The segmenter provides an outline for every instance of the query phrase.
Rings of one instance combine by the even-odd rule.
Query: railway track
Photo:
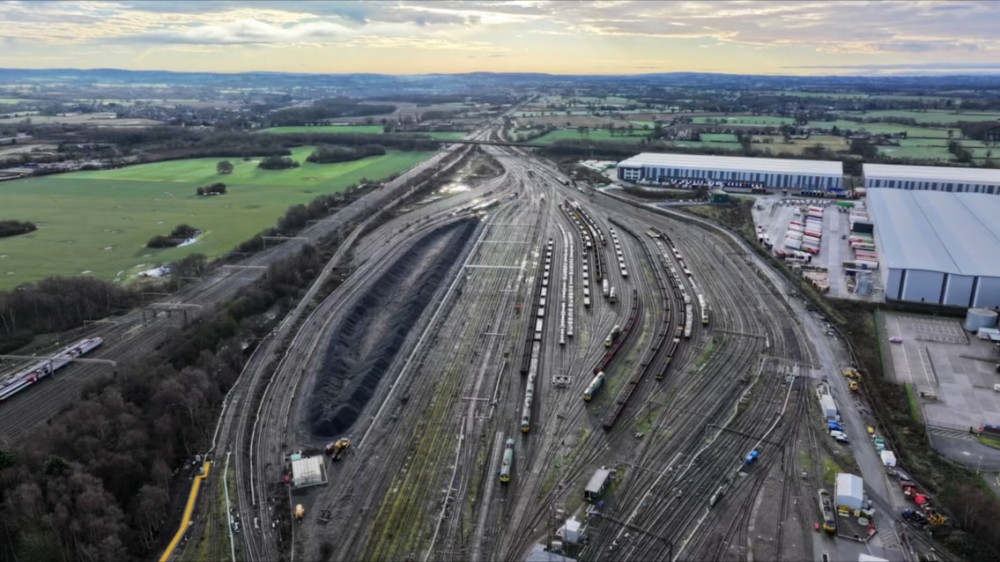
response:
[[[294,528],[292,546],[261,536],[248,540],[244,558],[261,561],[290,551],[304,559],[516,559],[547,534],[554,508],[580,509],[579,489],[597,465],[617,465],[621,476],[605,518],[592,521],[591,540],[580,559],[666,559],[717,554],[713,537],[739,542],[747,536],[746,521],[767,473],[782,466],[778,459],[788,439],[797,402],[775,423],[775,405],[789,394],[780,362],[798,355],[797,333],[783,330],[779,302],[755,270],[731,254],[727,243],[700,228],[614,202],[580,200],[572,212],[556,205],[570,194],[552,168],[512,148],[484,147],[506,171],[483,190],[517,198],[491,210],[480,238],[419,339],[414,335],[412,352],[388,371],[401,374],[384,397],[384,407],[365,410],[353,432],[365,431],[354,452],[330,470],[331,485],[307,496],[311,513],[327,512],[328,526],[308,521]],[[306,322],[265,394],[252,444],[253,471],[246,462],[238,468],[240,479],[264,484],[280,479],[274,460],[305,438],[292,414],[308,383],[298,380],[316,366],[311,357],[324,332]],[[332,323],[360,293],[366,281],[412,240],[433,229],[456,204],[443,200],[393,219],[355,244],[358,268],[317,315]],[[528,322],[542,296],[533,292],[541,256],[530,252],[554,240],[544,324],[530,434],[518,432],[526,381],[517,374],[526,358],[530,369],[534,324]],[[625,325],[633,308],[636,328],[614,359],[611,383],[589,404],[581,399],[591,371],[606,351],[601,342],[614,324]],[[516,438],[512,481],[502,485],[494,472],[506,438]],[[597,273],[620,291],[618,304],[610,305],[595,287]],[[762,457],[743,478],[735,475],[747,451],[760,446]],[[692,307],[690,340],[677,336],[687,304]],[[728,475],[732,483],[715,507],[708,503]],[[584,265],[593,299],[583,307]],[[670,240],[644,236],[651,226]],[[712,313],[706,326],[698,320],[703,309]],[[674,245],[685,255],[681,260],[669,251]],[[640,442],[634,435],[640,425],[645,428]],[[600,427],[614,411],[609,430]],[[691,269],[693,277],[670,273]],[[514,303],[522,304],[520,319],[514,311]],[[770,430],[769,443],[758,442]]]

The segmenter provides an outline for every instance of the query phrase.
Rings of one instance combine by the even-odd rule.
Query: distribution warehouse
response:
[[[977,168],[969,168],[872,164],[865,163],[863,167],[864,182],[865,188],[888,188],[953,192],[1000,194],[1000,170]]]
[[[1000,197],[985,194],[895,189],[873,189],[868,192],[868,207],[874,227],[886,299],[933,303],[966,307],[992,308],[1000,305],[1000,223]]]
[[[739,157],[657,153],[641,153],[618,164],[618,179],[625,181],[667,182],[675,180],[732,181],[759,184],[765,187],[783,189],[788,188],[818,190],[841,190],[843,183],[842,162],[806,160]]]

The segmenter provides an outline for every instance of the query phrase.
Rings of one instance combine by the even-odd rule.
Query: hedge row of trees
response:
[[[120,365],[116,376],[98,381],[71,407],[9,449],[0,449],[0,520],[5,528],[0,545],[0,560],[78,560],[85,561],[148,559],[168,516],[172,488],[181,495],[189,484],[191,457],[208,446],[223,396],[240,372],[246,358],[242,342],[263,335],[270,327],[262,314],[276,306],[286,309],[321,268],[323,260],[311,246],[295,257],[270,268],[265,278],[226,306],[185,329],[172,332],[158,351],[136,364]]]
[[[278,170],[296,168],[300,166],[298,162],[288,157],[278,156],[270,156],[261,160],[258,165],[259,168],[267,170]]]
[[[36,334],[65,331],[82,325],[85,320],[96,320],[127,309],[138,303],[138,295],[113,284],[89,277],[50,277],[34,283],[23,284],[9,291],[0,292],[0,352],[8,352],[28,344]]]
[[[194,237],[201,231],[186,224],[181,224],[174,228],[172,232],[166,236],[159,235],[155,236],[148,241],[146,245],[150,248],[169,248],[178,246],[186,240]]]
[[[196,194],[200,196],[217,195],[224,195],[227,191],[227,185],[221,182],[217,182],[206,186],[201,186],[196,189]]]
[[[29,221],[5,220],[0,222],[0,238],[22,234],[37,230],[37,225]]]
[[[356,147],[330,146],[319,147],[307,157],[307,161],[315,163],[333,163],[351,161],[361,159],[366,157],[383,155],[387,152],[384,146],[376,144],[369,144]]]

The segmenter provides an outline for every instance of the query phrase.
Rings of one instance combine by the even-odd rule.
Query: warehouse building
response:
[[[868,207],[874,227],[875,243],[881,266],[880,271],[886,299],[967,307],[992,308],[1000,306],[1000,223],[1000,198],[986,194],[959,194],[936,191],[914,191],[895,189],[873,189],[868,196]]]
[[[841,162],[835,161],[759,158],[657,153],[641,153],[618,164],[618,178],[623,181],[661,183],[686,180],[724,182],[737,182],[760,185],[767,188],[811,190],[841,190],[843,185],[843,168]]]
[[[863,167],[864,184],[866,188],[887,188],[952,192],[982,193],[995,195],[1000,194],[1000,170],[979,168],[970,168],[871,164],[865,163]]]

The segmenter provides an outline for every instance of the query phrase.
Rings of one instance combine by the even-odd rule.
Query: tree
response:
[[[217,174],[222,175],[227,175],[232,173],[234,169],[233,165],[229,160],[225,160],[217,163]]]
[[[878,153],[877,147],[866,140],[862,139],[855,139],[851,141],[849,152],[856,154],[865,158],[873,158],[877,157]]]
[[[973,156],[971,152],[960,144],[958,141],[952,140],[948,144],[948,151],[954,155],[957,162],[964,163],[968,163],[972,161]]]

